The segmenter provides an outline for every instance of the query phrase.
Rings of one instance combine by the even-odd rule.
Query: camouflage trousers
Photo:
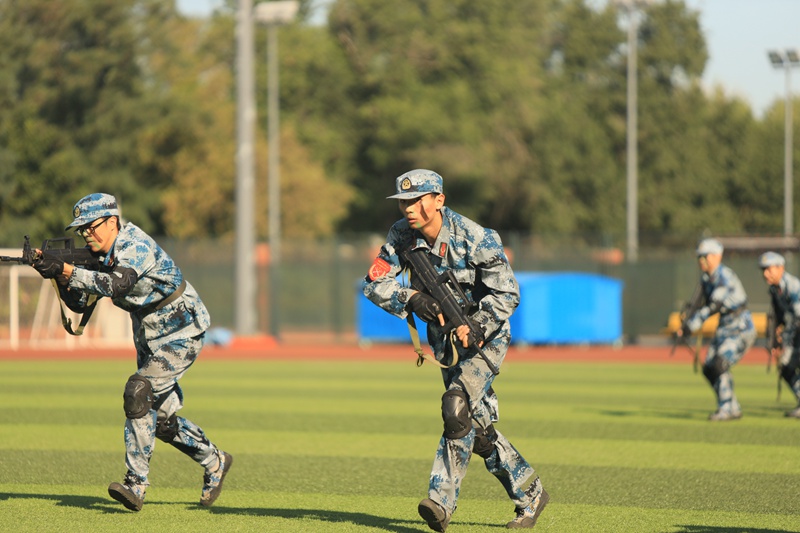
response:
[[[717,398],[718,410],[727,413],[738,413],[742,411],[734,391],[734,381],[730,370],[755,343],[757,333],[751,321],[747,321],[748,327],[741,329],[718,329],[709,346],[704,366],[709,367],[718,363],[716,359],[723,359],[722,367],[726,369],[716,380],[712,385],[714,391]]]
[[[162,431],[157,436],[188,456],[207,469],[213,469],[218,461],[217,449],[209,440],[201,428],[192,422],[175,414],[183,407],[183,394],[178,381],[189,368],[197,357],[204,343],[204,333],[194,338],[179,338],[159,345],[157,349],[137,347],[138,355],[138,374],[148,379],[153,389],[155,400],[151,410],[141,418],[126,419],[124,435],[128,473],[141,484],[148,485],[149,463],[154,450],[158,428],[171,427],[166,433],[171,436],[166,440]]]
[[[782,378],[789,386],[794,394],[799,406],[800,404],[800,373],[797,372],[800,367],[800,349],[788,348],[783,351],[780,360]]]
[[[491,387],[494,376],[484,361],[478,355],[460,361],[456,366],[441,370],[446,390],[461,390],[467,394],[472,418],[472,428],[468,434],[460,438],[447,438],[443,435],[439,442],[430,477],[428,497],[441,505],[451,514],[456,510],[461,485],[473,453],[476,435],[493,426],[498,420],[498,398]],[[485,456],[484,462],[486,469],[499,480],[516,507],[524,508],[538,496],[542,489],[541,484],[532,467],[503,435],[495,430],[496,439],[490,454]],[[485,353],[499,369],[507,349],[510,335],[497,336],[483,348]]]

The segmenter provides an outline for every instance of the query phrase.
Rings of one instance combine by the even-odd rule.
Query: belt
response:
[[[157,304],[153,309],[153,310],[157,311],[168,305],[178,299],[182,295],[185,290],[187,284],[185,280],[182,280],[182,282],[178,288],[172,293]]]
[[[726,316],[733,318],[737,317],[747,310],[747,305],[743,305],[734,310],[727,313],[726,312]]]

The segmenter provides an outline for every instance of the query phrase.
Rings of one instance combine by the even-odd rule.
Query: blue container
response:
[[[608,344],[618,342],[622,336],[622,281],[601,275],[581,273],[540,273],[522,272],[515,274],[520,286],[521,300],[520,305],[510,319],[512,331],[512,342],[518,344]],[[407,322],[393,316],[370,302],[362,293],[360,284],[357,291],[356,314],[358,340],[385,343],[411,343]],[[427,342],[426,323],[415,317],[421,341]]]
[[[622,294],[623,284],[621,280],[600,275],[581,273],[525,273],[517,274],[521,295],[520,305],[511,318],[512,340],[516,343],[539,344],[613,343],[622,338]]]
[[[406,320],[398,318],[375,305],[364,296],[359,287],[356,304],[357,322],[357,331],[359,340],[381,343],[411,343],[410,333]],[[427,342],[427,324],[418,318],[414,317],[421,342]]]

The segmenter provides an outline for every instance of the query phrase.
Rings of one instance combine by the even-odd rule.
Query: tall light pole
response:
[[[234,319],[236,334],[245,336],[254,334],[256,329],[256,304],[254,251],[255,247],[254,224],[254,137],[255,109],[253,71],[253,41],[252,0],[239,0],[236,31],[237,43],[237,111],[236,200],[235,283]]]
[[[791,85],[791,68],[800,66],[800,58],[796,49],[787,49],[784,53],[777,51],[768,51],[769,60],[775,68],[783,68],[785,72],[786,97],[785,102],[785,126],[784,189],[784,236],[790,236],[793,232],[793,119]]]
[[[277,301],[278,287],[277,270],[280,264],[281,254],[280,192],[279,137],[279,88],[278,65],[278,45],[277,30],[278,26],[291,22],[295,17],[299,7],[299,2],[294,0],[282,0],[284,1],[263,2],[256,5],[254,13],[257,22],[267,25],[268,113],[268,215],[270,258],[270,328],[273,336],[278,337],[278,322]]]
[[[627,47],[627,113],[626,136],[626,220],[627,260],[633,263],[637,262],[639,249],[638,238],[638,145],[637,141],[638,119],[638,103],[637,99],[638,87],[638,72],[637,68],[639,16],[639,8],[652,2],[652,0],[613,0],[613,3],[627,12],[628,18]]]

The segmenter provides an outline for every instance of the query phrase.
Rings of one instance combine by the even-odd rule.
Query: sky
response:
[[[783,100],[786,95],[786,70],[772,67],[766,52],[773,50],[800,49],[800,0],[686,0],[687,5],[692,9],[700,12],[700,19],[710,56],[703,77],[703,85],[709,89],[720,85],[726,94],[740,97],[751,105],[757,117],[762,117],[765,111],[778,100]],[[177,0],[178,8],[187,15],[200,16],[210,13],[214,7],[221,4],[222,0]],[[791,74],[792,95],[797,95],[800,90],[800,67],[794,67]],[[328,0],[317,0],[321,5]]]

